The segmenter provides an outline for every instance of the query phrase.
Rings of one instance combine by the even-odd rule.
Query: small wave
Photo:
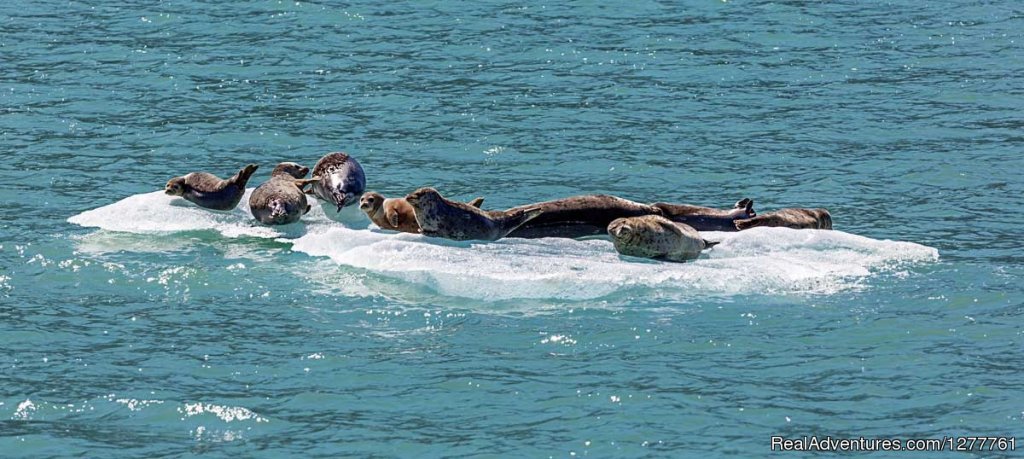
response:
[[[181,421],[194,419],[217,425],[225,425],[231,423],[269,423],[268,419],[245,407],[199,402],[188,402],[180,403],[168,400],[148,399],[128,397],[120,397],[114,394],[103,396],[77,403],[57,403],[44,400],[36,402],[30,399],[0,401],[0,417],[7,417],[13,420],[40,420],[47,421],[70,418],[82,413],[95,412],[130,418],[139,414],[145,414],[164,419],[177,417]],[[4,408],[11,406],[14,411],[5,413]],[[178,416],[169,416],[172,412]]]

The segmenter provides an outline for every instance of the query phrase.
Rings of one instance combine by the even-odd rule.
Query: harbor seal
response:
[[[403,198],[386,198],[378,192],[365,192],[359,201],[361,210],[378,226],[383,229],[412,233],[420,233],[420,227],[416,221],[414,208]],[[467,203],[471,206],[480,208],[484,200],[481,196]]]
[[[244,194],[247,182],[259,166],[250,163],[233,176],[225,180],[207,172],[194,172],[170,179],[165,186],[165,193],[174,196],[179,196],[201,207],[215,210],[228,211],[234,209],[240,201]]]
[[[303,188],[308,184],[316,182],[319,178],[303,179],[309,173],[309,168],[290,162],[279,163],[272,172],[269,180],[256,188],[250,196],[249,203],[251,213],[261,223],[271,225],[281,225],[296,222],[306,213],[310,210]]]
[[[674,204],[658,202],[651,205],[659,209],[661,215],[675,222],[686,224],[699,231],[727,231],[731,232],[738,231],[735,222],[741,219],[749,219],[757,215],[753,208],[753,199],[745,198],[736,203],[732,209],[720,209],[682,204]]]
[[[609,195],[582,195],[510,208],[506,211],[513,212],[538,207],[543,213],[510,233],[507,237],[528,238],[557,237],[576,238],[601,234],[605,233],[609,223],[618,218],[655,214],[660,212],[658,208]]]
[[[832,220],[828,210],[821,208],[812,209],[804,208],[785,208],[777,211],[767,213],[750,218],[736,221],[735,226],[738,231],[760,226],[775,227],[786,227],[796,229],[819,229],[832,230]]]
[[[335,204],[339,213],[342,208],[356,203],[365,190],[366,186],[365,174],[359,162],[345,152],[334,152],[323,156],[314,166],[312,176],[319,179],[307,193],[314,194],[322,200]]]
[[[697,258],[703,249],[711,247],[718,243],[704,240],[697,231],[688,225],[671,221],[667,218],[656,215],[641,216],[617,219],[610,223],[607,229],[615,248],[620,254],[632,256],[680,262]]]
[[[464,203],[456,202],[445,199],[434,188],[419,188],[404,198],[413,208],[421,233],[428,236],[448,238],[454,240],[485,240],[492,241],[502,238],[518,227],[542,214],[543,210],[539,208],[532,208],[504,211],[485,211]]]

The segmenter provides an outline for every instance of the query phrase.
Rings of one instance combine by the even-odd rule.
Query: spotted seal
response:
[[[819,229],[832,230],[832,219],[828,210],[821,208],[810,209],[806,208],[785,208],[777,211],[765,213],[752,218],[735,221],[735,226],[739,231],[759,226],[778,227],[785,227],[797,229]]]
[[[205,172],[194,172],[170,179],[165,186],[165,193],[169,195],[178,196],[201,207],[214,210],[227,211],[234,209],[240,201],[244,194],[246,185],[251,176],[259,167],[254,164],[249,164],[242,168],[238,173],[226,180]]]
[[[704,240],[697,231],[688,225],[671,221],[667,218],[656,215],[641,216],[616,219],[610,223],[607,229],[616,250],[624,255],[681,262],[697,258],[704,249],[715,245],[718,243]]]
[[[366,188],[366,181],[364,171],[357,160],[344,152],[333,152],[322,157],[314,166],[312,176],[319,178],[307,193],[314,194],[321,199],[334,204],[339,212],[342,208],[356,203]]]
[[[738,231],[735,222],[741,219],[749,219],[757,215],[753,208],[753,199],[745,198],[737,202],[732,209],[719,209],[699,206],[658,202],[651,205],[659,209],[661,215],[675,222],[685,224],[699,231],[727,231],[731,232]]]
[[[361,210],[378,226],[383,229],[412,233],[420,233],[420,227],[416,221],[414,208],[403,198],[385,198],[379,193],[370,191],[363,194],[359,201]],[[485,198],[479,197],[467,203],[479,209]]]
[[[255,189],[251,195],[249,201],[250,211],[255,218],[262,223],[270,225],[280,225],[296,222],[306,213],[310,210],[303,188],[308,184],[316,182],[319,178],[304,179],[310,168],[291,162],[282,162],[272,171],[270,179]]]
[[[502,211],[485,211],[464,203],[456,202],[445,199],[434,188],[419,188],[404,198],[413,208],[421,233],[428,236],[448,238],[454,240],[496,240],[505,236],[516,228],[542,214],[543,210],[538,208]]]

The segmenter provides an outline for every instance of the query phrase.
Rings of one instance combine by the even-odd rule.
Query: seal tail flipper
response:
[[[478,197],[468,202],[469,205],[480,209],[484,201],[484,197]]]
[[[240,170],[238,174],[239,180],[243,181],[248,181],[249,179],[258,168],[259,166],[255,164],[248,164]]]
[[[506,231],[502,237],[517,229],[526,223],[542,214],[545,211],[540,207],[533,207],[524,209],[509,218],[512,220],[513,226]]]
[[[748,218],[751,218],[757,215],[755,210],[753,208],[754,201],[750,198],[743,198],[734,205],[734,208],[740,209],[744,209],[748,215]]]
[[[705,239],[703,240],[705,247],[705,249],[713,247],[719,244],[722,241],[709,241]]]
[[[321,179],[319,178],[321,177],[315,176],[308,179],[297,179],[302,180],[308,181],[306,183],[299,187],[305,194],[309,194],[311,195],[315,193],[313,187],[311,187],[308,189],[304,189],[305,184],[309,184],[317,182]]]
[[[524,220],[520,225],[525,223],[541,215],[545,211],[540,207],[533,207],[523,210]]]
[[[752,228],[757,226],[761,226],[764,218],[758,217],[754,217],[752,218],[735,220],[734,223],[735,227],[740,231]]]
[[[315,178],[309,179],[294,179],[294,184],[301,190],[307,193],[311,193],[311,190],[306,190],[304,189],[306,186],[319,181],[319,179]]]

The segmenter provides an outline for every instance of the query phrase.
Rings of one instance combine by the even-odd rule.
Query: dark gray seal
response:
[[[269,180],[256,188],[250,196],[249,203],[251,213],[261,223],[271,225],[279,225],[297,222],[306,213],[310,210],[303,188],[308,184],[316,182],[317,178],[309,179],[303,179],[309,171],[309,168],[290,162],[279,163],[272,172]]]
[[[658,202],[651,205],[659,209],[661,215],[675,222],[686,224],[699,231],[724,231],[731,232],[738,231],[735,222],[741,219],[749,219],[757,215],[753,208],[753,199],[745,198],[736,203],[732,209],[720,209],[682,204],[675,204]]]
[[[796,229],[819,229],[832,230],[832,220],[828,210],[821,208],[812,209],[804,208],[786,208],[780,210],[759,215],[749,219],[737,220],[734,225],[739,231],[759,226],[776,227],[786,227]]]
[[[543,214],[510,233],[509,237],[531,238],[552,237],[575,238],[605,234],[609,224],[615,219],[648,215],[661,215],[678,222],[688,224],[696,229],[704,231],[737,231],[732,221],[742,218],[749,218],[755,216],[752,199],[744,199],[738,202],[733,209],[720,209],[682,204],[656,203],[648,205],[609,195],[584,195],[532,204],[511,208],[510,211],[537,207],[543,210]]]
[[[695,229],[685,224],[674,222],[664,217],[656,215],[642,216],[616,219],[606,228],[616,250],[624,255],[680,262],[697,258],[704,249],[717,244],[703,239]]]
[[[656,207],[609,195],[583,195],[515,207],[507,210],[510,212],[536,208],[542,209],[543,213],[511,232],[507,237],[528,238],[556,237],[575,238],[604,234],[610,222],[618,218],[655,214],[661,213]]]
[[[207,172],[194,172],[170,179],[165,186],[165,193],[174,196],[179,196],[201,207],[215,210],[228,211],[235,208],[244,194],[247,182],[259,166],[250,163],[233,176],[225,180]]]
[[[536,208],[502,211],[485,211],[468,204],[444,199],[434,188],[421,188],[406,196],[405,200],[413,207],[416,220],[422,234],[434,237],[441,237],[454,240],[485,240],[492,241],[502,238],[518,227],[542,214],[543,210]]]
[[[357,203],[366,188],[365,174],[360,164],[353,157],[343,152],[334,152],[323,156],[314,167],[312,177],[320,179],[312,186],[312,193],[323,200],[335,204],[339,213],[343,207]]]

